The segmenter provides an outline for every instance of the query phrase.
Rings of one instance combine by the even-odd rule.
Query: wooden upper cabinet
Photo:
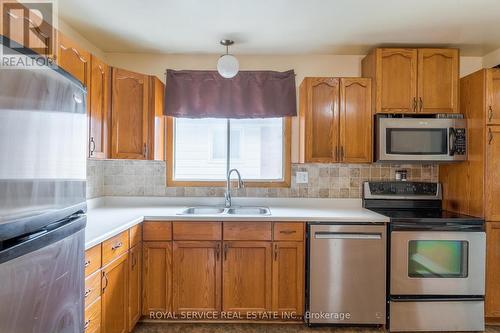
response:
[[[373,79],[373,85],[372,108],[374,113],[453,113],[458,112],[458,105],[459,55],[458,49],[406,48],[376,48],[362,60],[362,75]]]
[[[340,146],[339,161],[347,163],[368,163],[372,161],[372,123],[371,100],[371,79],[367,78],[341,78],[340,83]]]
[[[156,77],[150,77],[150,111],[148,131],[150,146],[151,146],[148,150],[148,159],[155,160],[165,160],[166,151],[166,126],[164,112],[164,105],[165,85]]]
[[[130,249],[129,254],[129,288],[128,311],[128,322],[129,332],[131,332],[136,324],[140,318],[142,313],[142,244],[140,243]]]
[[[305,287],[304,284],[304,247],[303,242],[275,242],[273,245],[273,263],[272,274],[273,278],[272,289],[272,310],[287,313],[294,313],[298,316],[303,316],[304,294]]]
[[[301,149],[301,162],[320,163],[336,162],[336,154],[335,150],[338,145],[339,94],[339,78],[305,78],[300,87],[300,97]]]
[[[57,45],[57,56],[56,60],[58,65],[77,79],[85,86],[88,87],[90,78],[90,69],[91,57],[89,52],[84,49],[60,32],[58,32]]]
[[[486,284],[485,307],[485,317],[490,318],[500,318],[500,239],[500,222],[487,222],[486,225],[487,251],[486,263],[487,267],[486,272]]]
[[[173,312],[190,311],[221,311],[221,289],[222,285],[221,278],[222,246],[220,241],[173,241],[173,280],[172,284],[173,304]]]
[[[225,241],[223,247],[223,292],[222,305],[223,311],[230,311],[243,313],[244,316],[246,311],[267,311],[271,310],[271,290],[272,282],[271,278],[272,264],[272,257],[271,242],[261,241]]]
[[[148,126],[149,112],[149,76],[117,68],[113,68],[112,73],[112,104],[111,108],[112,126],[111,149],[111,158],[126,159],[147,159],[148,155],[148,142],[149,130]]]
[[[102,331],[108,333],[128,333],[128,298],[129,294],[128,281],[128,252],[110,263],[102,269],[102,294],[101,298],[102,304]]]
[[[458,98],[459,66],[459,54],[458,49],[425,49],[418,49],[418,112],[427,113],[454,113],[458,112]]]
[[[172,281],[172,242],[143,242],[143,304],[142,315],[149,315],[150,311],[171,311],[172,305],[172,295],[171,291]]]
[[[103,159],[108,157],[109,136],[108,131],[110,112],[109,96],[110,80],[110,70],[107,64],[106,64],[95,56],[91,56],[90,88],[87,94],[90,94],[89,119],[89,157],[94,158],[99,158]]]
[[[498,203],[498,198],[500,198],[500,126],[487,126],[486,151],[486,168],[485,173],[486,185],[485,218],[489,221],[500,221],[500,206]]]
[[[488,69],[486,75],[487,84],[486,82],[487,96],[487,112],[486,116],[487,124],[491,124],[500,125],[500,69]]]

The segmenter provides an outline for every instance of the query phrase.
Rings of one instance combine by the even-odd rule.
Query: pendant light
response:
[[[238,74],[239,68],[239,63],[237,59],[232,55],[228,53],[229,46],[234,44],[234,41],[226,39],[220,40],[220,44],[226,47],[226,54],[222,55],[218,60],[217,65],[217,70],[220,75],[225,78],[232,78]]]

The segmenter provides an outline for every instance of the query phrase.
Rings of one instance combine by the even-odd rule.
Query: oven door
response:
[[[459,127],[465,127],[465,121],[461,119],[409,118],[378,118],[377,147],[377,159],[380,161],[449,161],[465,159],[465,155],[451,154],[450,151],[454,144],[454,128]]]
[[[390,287],[391,295],[480,295],[484,295],[486,238],[484,232],[434,231],[392,231],[391,236],[391,258]]]

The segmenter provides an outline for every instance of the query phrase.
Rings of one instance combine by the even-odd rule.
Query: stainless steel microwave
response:
[[[445,162],[466,160],[467,156],[466,125],[466,120],[461,118],[401,118],[377,117],[376,136],[376,151],[377,161],[386,162],[392,162],[396,161],[405,162]]]

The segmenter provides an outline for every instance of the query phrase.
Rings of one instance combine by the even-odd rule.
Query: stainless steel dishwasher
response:
[[[372,224],[320,223],[312,222],[308,224],[307,299],[307,305],[306,320],[309,325],[324,324],[339,324],[380,325],[386,323],[386,226],[382,224]]]

